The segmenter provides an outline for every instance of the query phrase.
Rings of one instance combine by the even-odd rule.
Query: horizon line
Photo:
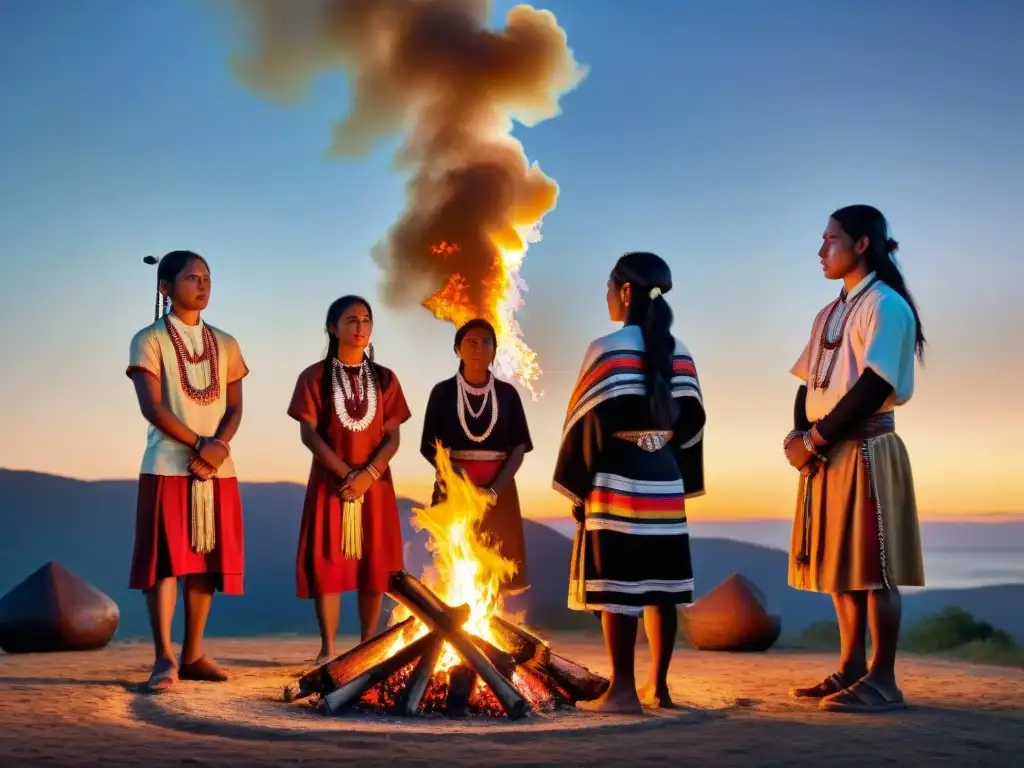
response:
[[[992,524],[1014,522],[1024,522],[1024,511],[1013,512],[1007,511],[943,513],[920,513],[919,519],[924,522]],[[117,482],[137,482],[137,476],[86,479],[54,472],[29,469],[18,469],[0,466],[0,473],[5,472],[13,474],[33,475],[86,484],[93,484]],[[746,524],[772,522],[783,522],[792,520],[792,515],[750,517],[740,516],[726,516],[721,518],[689,521],[698,524],[710,523],[719,524]],[[304,483],[291,480],[240,480],[240,485],[284,485],[304,487]],[[563,515],[542,514],[523,518],[539,522],[571,520],[571,516]],[[396,488],[396,497],[422,505],[425,501],[403,493]]]

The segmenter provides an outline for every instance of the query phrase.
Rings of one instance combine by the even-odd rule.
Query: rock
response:
[[[112,599],[80,577],[55,562],[48,562],[0,599],[0,648],[9,653],[27,653],[93,650],[105,647],[117,631],[120,615],[118,606]]]
[[[766,609],[764,595],[747,579],[738,573],[734,573],[714,589],[681,611],[683,630],[691,645],[699,650],[716,651],[764,651],[771,647],[779,638],[781,631],[781,620],[779,616],[769,614]]]

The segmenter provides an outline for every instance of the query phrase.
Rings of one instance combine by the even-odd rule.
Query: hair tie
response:
[[[662,295],[662,291],[659,287],[655,287],[650,290],[649,295],[649,299],[653,300]]]

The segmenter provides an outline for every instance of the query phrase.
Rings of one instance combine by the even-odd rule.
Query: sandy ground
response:
[[[357,765],[540,765],[669,764],[763,766],[895,764],[1001,766],[1017,764],[1024,739],[1024,672],[907,656],[901,662],[902,682],[911,710],[872,716],[825,713],[787,697],[789,685],[821,679],[835,661],[830,656],[782,652],[754,655],[709,654],[684,650],[677,653],[671,684],[682,709],[666,716],[602,717],[575,712],[512,723],[504,719],[456,721],[381,719],[332,719],[279,699],[282,686],[294,678],[317,645],[313,638],[210,640],[206,649],[234,675],[226,684],[182,683],[177,690],[158,696],[136,694],[133,686],[147,677],[151,650],[143,643],[118,643],[96,653],[0,657],[0,765],[112,765],[287,766],[344,761]],[[608,669],[598,640],[553,637],[556,650],[606,675]],[[646,649],[640,647],[641,675],[647,674]]]

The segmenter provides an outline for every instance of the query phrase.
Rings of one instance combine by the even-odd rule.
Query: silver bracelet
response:
[[[814,444],[811,435],[811,431],[809,430],[803,433],[803,443],[807,450],[817,459],[822,462],[826,461],[825,457],[820,453]]]
[[[368,464],[365,469],[368,473],[375,481],[380,479],[381,474],[374,465]]]

